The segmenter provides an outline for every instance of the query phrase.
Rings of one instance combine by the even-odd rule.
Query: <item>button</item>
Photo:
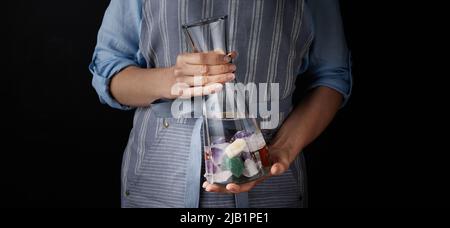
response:
[[[167,119],[165,118],[164,117],[163,124],[164,128],[169,128],[169,123]]]
[[[127,197],[130,196],[130,191],[128,189],[125,193],[125,194]]]

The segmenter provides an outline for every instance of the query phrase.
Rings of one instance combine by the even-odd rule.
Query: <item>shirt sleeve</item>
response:
[[[145,61],[139,50],[139,42],[141,18],[141,12],[142,4],[141,0],[111,0],[104,16],[102,24],[98,34],[97,43],[89,69],[93,75],[92,84],[99,96],[101,103],[106,104],[114,108],[128,110],[132,108],[120,104],[112,97],[109,86],[112,78],[120,71],[129,66],[145,66]]]
[[[346,104],[351,94],[353,84],[351,67],[351,55],[348,49],[345,37],[343,25],[340,11],[339,0],[310,0],[307,4],[311,11],[313,19],[313,24],[315,37],[310,50],[309,56],[307,56],[308,74],[312,77],[308,88],[311,89],[321,86],[325,86],[333,89],[341,93],[344,98],[343,106]]]

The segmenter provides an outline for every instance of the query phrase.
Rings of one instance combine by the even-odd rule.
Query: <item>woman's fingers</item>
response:
[[[255,181],[253,182],[247,183],[239,185],[235,184],[228,184],[226,187],[227,190],[235,194],[238,194],[244,192],[248,192],[253,188],[256,186],[257,182]]]
[[[227,55],[217,52],[208,52],[204,53],[186,53],[178,56],[177,62],[180,63],[184,63],[194,65],[221,65],[226,64],[231,62],[232,58],[231,56]]]
[[[254,187],[267,179],[267,177],[265,177],[258,180],[240,185],[231,183],[225,186],[214,184],[209,184],[208,182],[204,182],[202,187],[208,192],[222,193],[231,194],[237,194],[245,192],[248,192],[254,188]]]
[[[181,90],[180,90],[173,95],[179,95],[179,98],[186,99],[193,97],[197,97],[202,96],[209,95],[220,92],[223,88],[223,85],[220,83],[212,83],[214,84],[210,84],[203,86],[193,87],[189,87],[185,84],[180,86]]]
[[[285,164],[279,163],[275,163],[271,168],[271,175],[276,176],[278,176],[282,174],[287,171],[287,168]]]
[[[272,177],[281,175],[286,172],[289,168],[290,164],[292,163],[292,159],[287,152],[283,149],[278,149],[274,147],[270,147],[271,155],[273,162],[274,162],[268,175],[257,180],[252,182],[241,184],[237,184],[231,183],[225,186],[218,185],[214,184],[210,184],[206,181],[203,185],[204,190],[210,192],[222,193],[233,194],[237,194],[250,191],[256,186],[267,179]]]
[[[235,75],[231,73],[226,73],[228,74],[222,74],[210,76],[195,76],[191,77],[189,76],[179,77],[176,79],[177,83],[184,83],[191,87],[200,86],[204,86],[208,84],[221,83],[223,84],[232,80],[235,78]]]
[[[214,184],[209,184],[208,182],[204,182],[203,187],[207,192],[221,193],[228,194],[233,194],[235,193],[227,189],[228,185],[226,186],[225,186]]]
[[[282,174],[286,171],[289,166],[285,166],[287,165],[283,163],[276,163],[272,166],[271,171],[269,175],[252,182],[241,184],[237,184],[231,183],[225,186],[223,186],[215,184],[209,184],[208,182],[204,182],[202,187],[208,192],[222,193],[231,194],[237,194],[251,191],[253,188],[267,179],[273,176],[277,176]]]
[[[235,74],[221,74],[223,75],[205,76],[201,76],[189,77],[191,76],[179,77],[177,78],[177,82],[172,88],[172,95],[184,99],[195,97],[209,95],[220,92],[224,88],[223,84],[227,83],[235,78]]]
[[[205,75],[217,75],[222,74],[231,73],[236,71],[236,65],[232,64],[212,65],[195,65],[187,64],[182,67],[175,69],[174,72],[175,76],[180,76]]]
[[[236,57],[236,52],[233,52],[227,55],[222,52],[209,52],[205,53],[188,53],[179,55],[177,59],[177,63],[173,69],[175,83],[172,89],[172,96],[182,98],[186,98],[208,95],[219,92],[223,89],[223,84],[224,84],[235,79],[235,75],[232,73],[236,71],[236,65],[230,63],[232,59]]]
[[[277,176],[281,175],[289,169],[290,164],[294,161],[295,157],[296,156],[291,156],[289,152],[288,153],[286,149],[278,148],[273,146],[269,146],[269,149],[271,157],[273,164],[270,171],[270,175]]]
[[[230,192],[223,186],[218,185],[214,184],[208,184],[207,182],[205,189],[204,187],[205,191],[210,192],[218,193],[233,194]]]

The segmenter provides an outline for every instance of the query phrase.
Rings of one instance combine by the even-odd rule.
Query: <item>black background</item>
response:
[[[54,0],[34,1],[16,0],[7,3],[2,34],[7,39],[3,43],[4,56],[1,79],[2,141],[0,158],[2,207],[120,207],[120,171],[122,155],[131,127],[133,113],[114,110],[99,103],[97,95],[91,86],[91,76],[88,69],[102,17],[109,1],[105,0],[58,1]],[[310,198],[310,207],[399,207],[448,206],[449,201],[447,182],[449,178],[444,154],[449,151],[436,146],[444,137],[428,127],[435,127],[446,130],[444,123],[432,124],[430,119],[436,119],[441,112],[434,99],[425,99],[427,82],[436,80],[422,80],[436,74],[426,67],[427,61],[423,52],[427,42],[423,38],[434,31],[432,25],[425,23],[407,6],[396,7],[375,1],[342,0],[342,6],[348,42],[353,52],[354,60],[354,86],[353,96],[347,107],[340,112],[333,123],[321,137],[307,149]]]

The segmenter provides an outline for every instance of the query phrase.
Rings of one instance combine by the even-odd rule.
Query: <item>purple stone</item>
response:
[[[218,168],[217,167],[211,160],[207,160],[206,163],[206,169],[207,173],[213,174],[217,173]]]
[[[224,148],[218,146],[216,147],[212,147],[211,150],[212,159],[214,162],[214,163],[218,164],[222,162],[223,155],[225,152]]]
[[[244,131],[240,131],[235,134],[235,138],[245,138],[251,136],[253,133],[243,130]]]
[[[249,137],[252,135],[253,135],[253,133],[243,130],[244,131],[240,131],[235,134],[232,140],[233,142],[236,139],[241,139]]]

